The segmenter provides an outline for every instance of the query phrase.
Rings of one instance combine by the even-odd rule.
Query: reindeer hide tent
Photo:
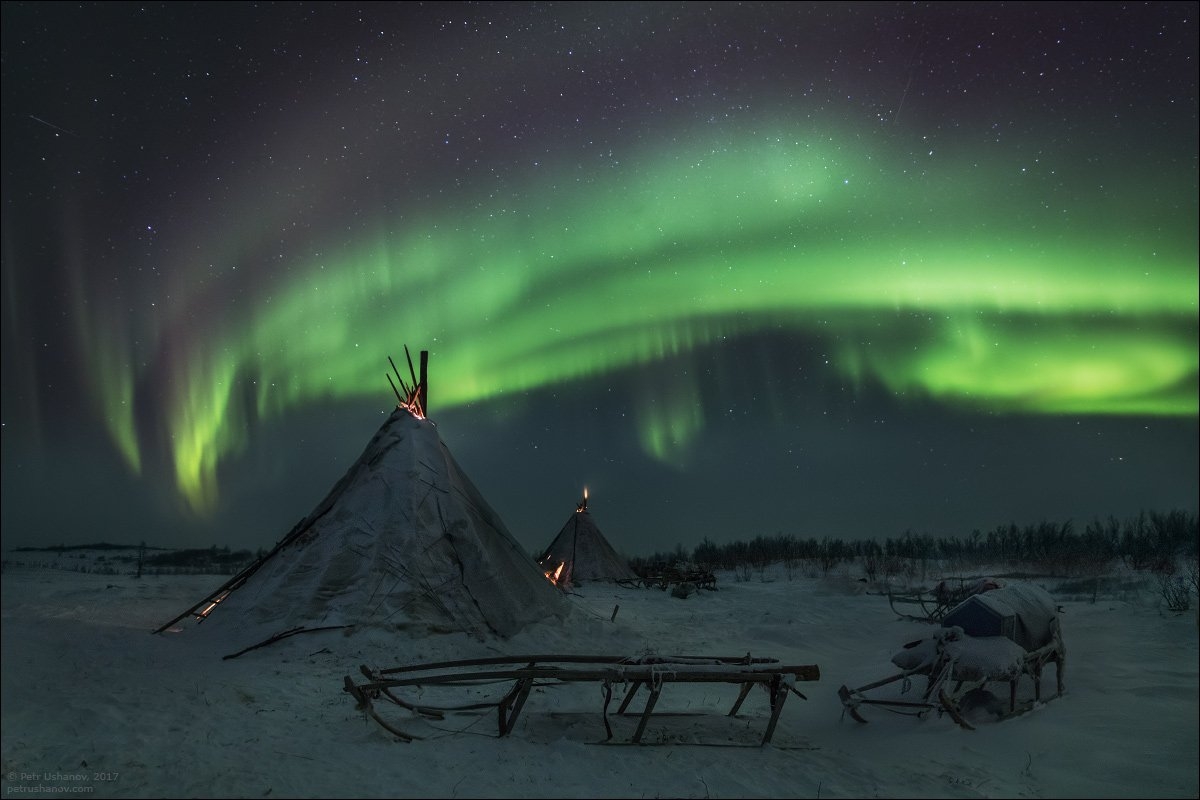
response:
[[[477,635],[511,636],[528,623],[566,614],[564,599],[547,581],[453,458],[430,421],[402,406],[393,412],[328,496],[267,554],[194,607],[160,628],[160,632],[189,614],[217,626],[228,623],[303,632],[314,628],[379,626],[387,630],[462,631]]]
[[[591,581],[637,581],[638,577],[623,558],[619,555],[603,535],[587,509],[588,497],[585,489],[583,500],[571,515],[553,541],[538,560],[544,572],[559,585],[575,585]]]

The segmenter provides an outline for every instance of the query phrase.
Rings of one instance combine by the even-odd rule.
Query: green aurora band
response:
[[[1197,412],[1197,204],[1188,173],[1152,180],[1133,167],[1105,178],[1105,189],[1072,196],[1063,186],[1095,186],[1095,180],[953,156],[916,159],[856,151],[827,135],[801,140],[760,134],[684,153],[679,146],[585,175],[577,166],[538,171],[550,178],[527,185],[507,206],[485,197],[390,224],[361,248],[298,263],[251,308],[160,337],[176,339],[166,420],[176,485],[198,513],[215,507],[218,464],[245,445],[250,423],[317,399],[380,395],[388,354],[405,343],[432,350],[436,369],[431,403],[443,408],[651,363],[754,332],[784,332],[820,342],[833,368],[853,382],[872,381],[899,396],[923,397],[988,413],[1196,416]],[[667,462],[679,459],[705,423],[697,384],[674,376],[640,398],[638,430],[645,450]],[[105,413],[111,433],[133,468],[144,462],[136,442],[132,388],[141,379],[125,351],[93,359],[104,368]]]

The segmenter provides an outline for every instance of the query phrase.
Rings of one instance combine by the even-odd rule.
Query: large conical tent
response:
[[[585,488],[582,502],[577,507],[553,541],[537,561],[550,579],[560,585],[576,585],[590,581],[635,581],[639,578],[605,538],[587,510],[588,496]]]
[[[531,622],[565,614],[565,601],[543,576],[450,454],[433,423],[423,417],[423,375],[393,412],[328,496],[266,555],[196,605],[159,629],[163,630],[189,615],[217,624],[218,619],[286,631],[338,626],[447,631],[510,636]]]

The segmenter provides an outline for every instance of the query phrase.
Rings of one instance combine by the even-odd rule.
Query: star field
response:
[[[109,537],[269,545],[353,462],[393,400],[383,373],[404,348],[431,350],[431,414],[467,471],[532,551],[587,482],[626,551],[764,534],[887,536],[908,528],[951,534],[993,524],[1197,507],[1197,134],[1195,6],[1184,4],[627,4],[165,5],[4,4],[4,529],[34,542],[92,525]],[[54,508],[55,488],[68,482],[93,503]]]

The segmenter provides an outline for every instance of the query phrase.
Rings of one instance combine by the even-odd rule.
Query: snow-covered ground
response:
[[[129,797],[1197,797],[1200,786],[1198,618],[1194,609],[1180,616],[1165,611],[1153,583],[1123,583],[1092,598],[1065,592],[1065,579],[1035,578],[1063,608],[1066,694],[1020,716],[966,730],[937,714],[921,719],[868,709],[866,726],[846,718],[836,692],[892,674],[891,656],[905,643],[930,632],[928,624],[899,620],[885,598],[869,592],[851,568],[831,577],[788,575],[780,567],[739,582],[732,573],[719,574],[718,590],[681,599],[657,590],[586,585],[570,598],[576,609],[570,622],[534,625],[510,640],[479,641],[457,633],[420,637],[335,631],[298,636],[228,661],[221,657],[244,646],[213,626],[182,624],[181,632],[149,633],[225,581],[214,575],[159,576],[105,575],[17,565],[10,559],[3,574],[3,796],[81,794]],[[420,740],[402,744],[362,713],[343,689],[345,675],[363,681],[359,669],[494,654],[633,654],[646,653],[761,656],[820,667],[820,681],[797,684],[809,699],[788,701],[771,745],[759,747],[768,712],[765,693],[752,693],[735,719],[725,716],[738,691],[727,684],[667,685],[640,747],[604,742],[601,689],[592,683],[534,689],[511,736],[497,738],[495,712],[450,714],[433,722],[380,702],[379,713]],[[628,742],[637,717],[617,717],[609,708],[615,742]],[[499,696],[504,685],[456,690],[455,699]],[[409,694],[430,703],[450,698],[427,689]],[[1043,680],[1047,696],[1053,687],[1052,665]]]

